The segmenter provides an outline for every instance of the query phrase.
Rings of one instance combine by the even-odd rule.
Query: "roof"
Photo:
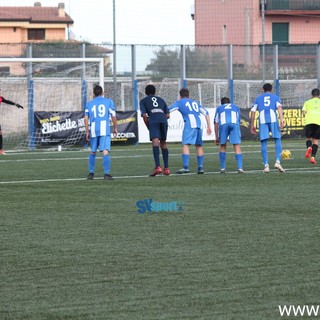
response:
[[[56,7],[46,7],[36,6],[30,7],[0,7],[0,22],[22,22],[26,21],[30,23],[52,23],[73,24],[74,22],[66,12],[64,16],[59,16],[58,6]]]

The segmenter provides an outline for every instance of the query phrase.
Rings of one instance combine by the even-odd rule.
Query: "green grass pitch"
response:
[[[111,164],[114,181],[102,181],[101,156],[96,161],[96,180],[86,181],[88,151],[11,153],[0,157],[0,188],[1,192],[0,211],[0,319],[113,319],[117,320],[190,319],[281,319],[278,305],[320,305],[319,270],[320,253],[319,249],[320,229],[319,191],[320,165],[312,165],[304,158],[305,140],[283,140],[283,149],[291,149],[292,159],[281,162],[288,172],[280,173],[273,169],[274,143],[269,141],[270,174],[264,174],[258,142],[246,142],[242,145],[245,175],[237,174],[232,147],[228,147],[226,175],[219,174],[218,147],[211,143],[205,143],[205,175],[197,175],[195,149],[191,148],[191,175],[147,177],[153,167],[151,145],[112,147]],[[137,201],[151,198],[156,202],[180,202],[182,210],[138,213]],[[169,144],[170,166],[173,173],[181,167],[181,144]]]

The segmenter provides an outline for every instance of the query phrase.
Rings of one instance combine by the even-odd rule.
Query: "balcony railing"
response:
[[[280,10],[286,10],[307,11],[320,11],[320,0],[266,0],[265,10],[271,10],[269,11]]]

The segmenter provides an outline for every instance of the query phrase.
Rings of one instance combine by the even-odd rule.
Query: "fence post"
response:
[[[278,53],[278,45],[274,45],[273,50],[273,61],[274,77],[274,81],[275,91],[276,95],[280,96],[280,90],[279,75],[278,58],[279,60]]]
[[[135,45],[131,45],[131,49],[132,67],[132,81],[133,99],[133,107],[135,111],[138,109],[138,94],[137,81],[136,62],[136,47]]]
[[[34,82],[31,78],[28,82],[28,89],[29,109],[29,148],[30,150],[34,150],[35,149],[34,134]]]
[[[229,97],[232,104],[234,101],[234,92],[233,73],[233,49],[232,45],[229,45],[228,48],[228,85]]]
[[[180,52],[180,88],[185,88],[187,86],[186,79],[186,64],[185,49],[185,45],[181,45]]]
[[[318,44],[317,49],[317,88],[319,88],[320,86],[320,44]]]

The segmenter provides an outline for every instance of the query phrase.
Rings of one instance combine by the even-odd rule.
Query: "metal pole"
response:
[[[228,50],[228,77],[229,91],[229,95],[231,103],[235,102],[234,101],[234,92],[233,75],[233,49],[232,45],[229,45]]]
[[[262,74],[263,82],[265,82],[265,77],[266,79],[265,72],[265,0],[261,0],[261,5],[262,23],[262,69],[263,67]]]
[[[137,84],[136,59],[136,47],[135,45],[131,45],[132,64],[132,80],[133,98],[133,104],[134,110],[137,110],[138,108],[138,95]]]
[[[317,88],[319,88],[320,86],[320,44],[318,44],[317,49]]]
[[[278,45],[274,45],[273,59],[274,63],[273,65],[274,71],[274,83],[276,91],[276,95],[279,95],[280,94],[279,77],[278,59]]]
[[[181,45],[180,51],[180,88],[182,88],[186,87],[185,79],[186,77],[186,63],[185,50],[185,46],[183,45]]]
[[[115,0],[113,0],[113,82],[114,88],[113,97],[114,101],[116,100],[117,84],[117,68],[116,64],[117,60],[116,47],[116,7]]]

